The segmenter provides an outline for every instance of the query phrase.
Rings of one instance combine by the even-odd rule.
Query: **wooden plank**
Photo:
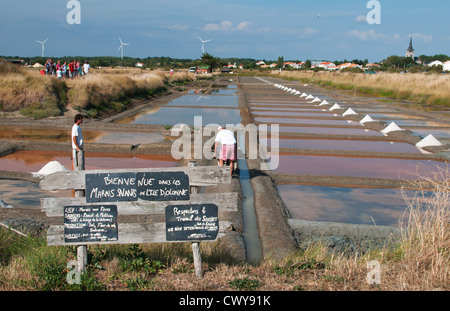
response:
[[[162,243],[167,243],[172,241],[166,241],[165,223],[151,223],[147,224],[131,223],[118,223],[118,241],[97,242],[81,242],[80,245],[117,244],[139,244]],[[64,225],[53,225],[55,226],[50,226],[47,232],[47,246],[62,246],[79,245],[78,243],[66,243],[64,240]],[[223,237],[228,229],[231,225],[231,222],[227,221],[219,221],[219,233],[217,238]],[[201,241],[204,242],[213,242],[211,241]]]
[[[70,190],[74,189],[79,190],[85,189],[85,174],[123,173],[130,172],[140,173],[141,172],[177,172],[181,171],[186,173],[189,177],[190,186],[214,186],[214,185],[231,183],[231,176],[230,176],[228,167],[210,166],[201,166],[197,167],[184,167],[162,168],[130,169],[102,170],[67,171],[58,172],[48,175],[41,180],[40,184],[40,188],[45,191],[60,190]]]
[[[219,209],[219,212],[233,212],[237,211],[238,201],[239,198],[238,193],[203,193],[201,194],[192,194],[189,201],[143,201],[143,200],[128,202],[100,203],[92,203],[96,205],[107,204],[117,205],[119,215],[140,215],[163,214],[165,207],[169,205],[186,204],[200,204],[213,203],[217,205]],[[69,206],[92,205],[86,202],[86,198],[82,197],[77,198],[73,197],[69,198],[41,198],[41,209],[49,217],[59,217],[63,216],[63,210],[64,206]]]

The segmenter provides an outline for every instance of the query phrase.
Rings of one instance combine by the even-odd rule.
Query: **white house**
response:
[[[335,70],[336,66],[334,63],[330,62],[323,62],[319,64],[318,63],[317,67],[324,68],[326,70]]]
[[[450,61],[447,61],[443,63],[443,70],[447,72],[450,72]]]
[[[428,64],[428,66],[437,66],[442,65],[444,64],[440,61],[436,60]]]

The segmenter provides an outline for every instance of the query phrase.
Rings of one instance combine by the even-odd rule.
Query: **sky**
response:
[[[200,37],[204,40],[213,40],[205,44],[205,51],[217,57],[226,58],[232,57],[262,60],[277,60],[281,55],[286,60],[340,60],[367,59],[372,62],[378,62],[392,55],[404,56],[411,36],[416,55],[450,54],[450,0],[378,0],[380,7],[380,23],[368,24],[367,17],[375,7],[368,5],[370,0],[319,0],[315,1],[293,0],[148,0],[78,0],[80,7],[80,24],[68,24],[67,17],[74,7],[66,8],[70,0],[0,0],[0,55],[28,57],[41,56],[41,46],[36,40],[43,41],[48,38],[45,47],[45,57],[80,56],[120,56],[119,37],[130,46],[124,46],[124,56],[141,58],[160,56],[179,58],[198,59],[202,56]]]

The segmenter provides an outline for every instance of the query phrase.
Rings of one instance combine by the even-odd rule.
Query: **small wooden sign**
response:
[[[216,204],[197,204],[193,205],[170,205],[166,207],[165,212],[166,234],[166,241],[210,241],[216,239],[219,231],[218,208]]]
[[[118,241],[117,205],[92,205],[90,206],[64,206],[64,241],[67,243],[92,242]]]
[[[107,173],[85,174],[86,194],[86,203],[111,202],[127,202],[140,200],[153,201],[166,201],[189,200],[189,176],[183,172],[122,172],[118,173]]]

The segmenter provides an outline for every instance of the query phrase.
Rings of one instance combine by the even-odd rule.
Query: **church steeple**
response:
[[[406,52],[406,57],[410,57],[414,59],[414,50],[412,44],[412,37],[410,37],[410,43],[408,48]]]

